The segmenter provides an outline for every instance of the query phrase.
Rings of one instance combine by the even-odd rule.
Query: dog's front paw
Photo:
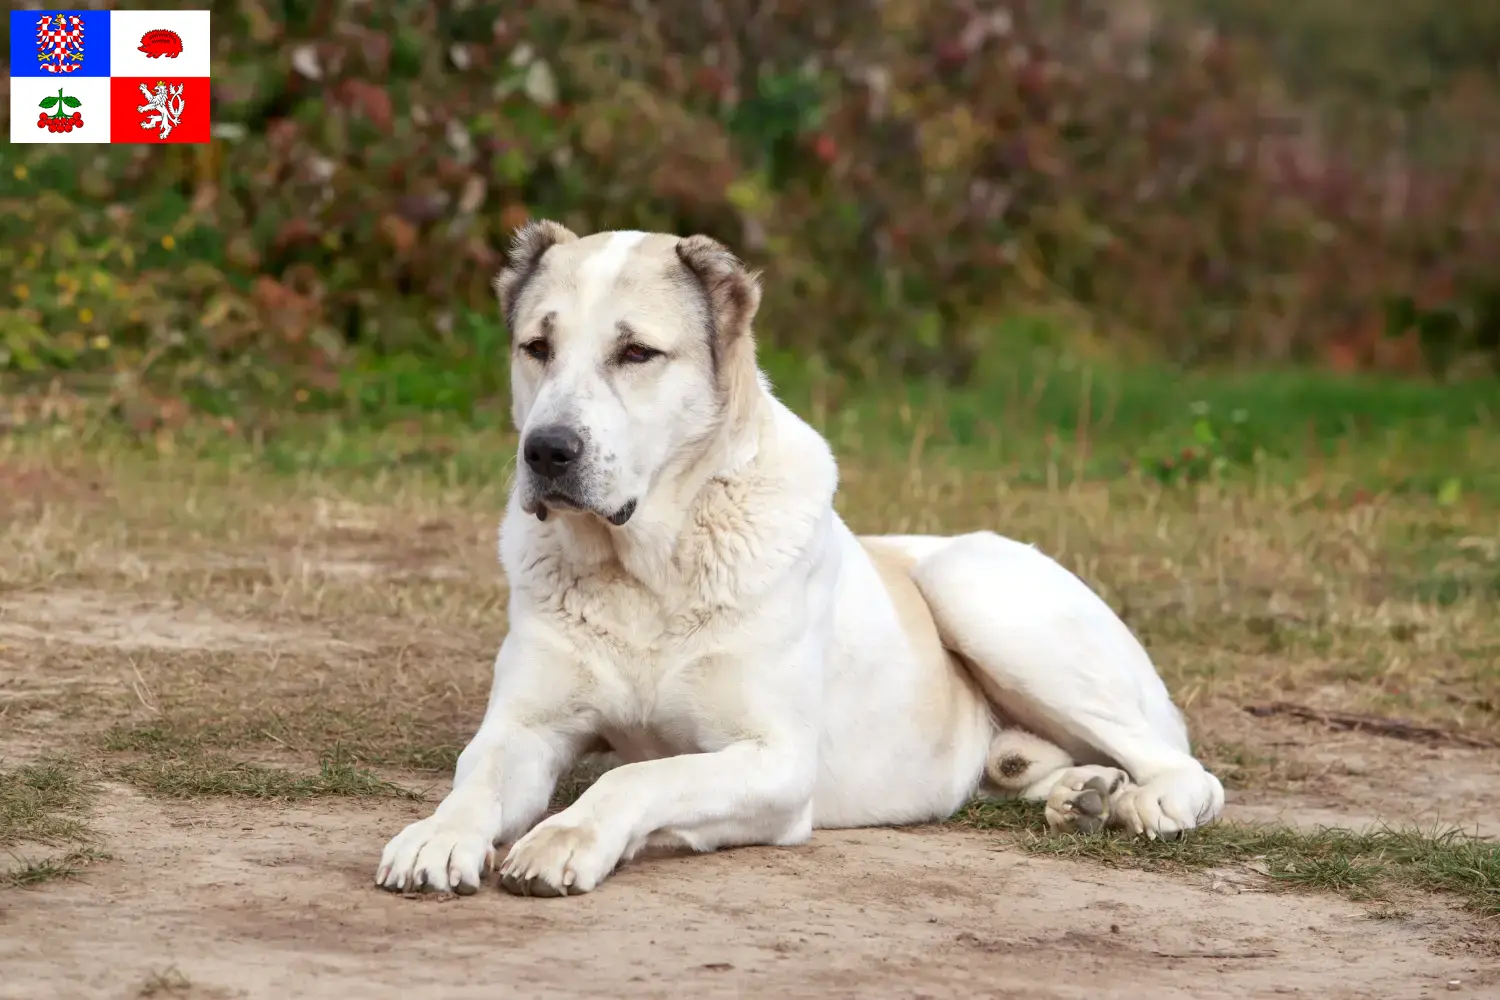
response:
[[[612,870],[619,859],[619,851],[610,849],[603,841],[597,824],[592,821],[566,819],[560,814],[537,826],[515,843],[498,870],[501,888],[517,895],[553,897],[591,892]]]
[[[375,878],[376,884],[390,891],[450,891],[464,895],[476,893],[483,874],[493,866],[494,848],[485,830],[472,823],[434,816],[410,824],[386,845]]]

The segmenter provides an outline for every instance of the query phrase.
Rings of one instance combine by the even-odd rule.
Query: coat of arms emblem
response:
[[[185,105],[183,84],[172,85],[158,80],[153,91],[147,89],[146,84],[140,84],[139,89],[146,101],[145,105],[138,106],[137,111],[147,116],[139,123],[142,129],[159,128],[158,138],[166,140],[174,128],[180,124]]]
[[[37,22],[36,36],[38,64],[43,71],[55,74],[66,74],[76,71],[84,60],[83,44],[84,20],[80,16],[59,14],[43,15]]]

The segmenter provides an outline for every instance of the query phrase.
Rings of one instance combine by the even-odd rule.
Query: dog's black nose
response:
[[[583,452],[584,443],[577,433],[561,425],[553,425],[537,429],[528,435],[523,445],[523,456],[528,467],[539,476],[548,479],[555,479],[566,473]]]

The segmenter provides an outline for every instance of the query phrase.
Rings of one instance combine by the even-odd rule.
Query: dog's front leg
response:
[[[515,839],[542,816],[561,773],[576,760],[590,732],[579,706],[580,675],[574,662],[541,644],[528,643],[513,632],[506,638],[497,657],[491,697],[484,721],[457,761],[453,788],[430,817],[410,824],[386,845],[375,878],[377,884],[391,891],[435,890],[470,894],[477,890],[483,873],[493,865],[495,843]]]
[[[624,764],[604,773],[572,806],[540,823],[512,845],[499,870],[501,887],[514,894],[556,896],[588,892],[598,886],[618,865],[649,844],[687,846],[703,852],[731,845],[801,843],[811,836],[822,727],[824,664],[831,625],[826,588],[834,562],[824,561],[810,588],[792,580],[773,599],[759,602],[756,615],[741,619],[723,644],[703,651],[692,661],[658,674],[648,725],[696,752]]]
[[[818,775],[824,631],[772,604],[763,628],[758,620],[745,632],[752,637],[742,648],[704,659],[683,673],[669,698],[680,706],[681,716],[663,721],[664,726],[688,734],[702,751],[621,765],[603,774],[572,806],[543,821],[513,845],[499,869],[501,887],[515,894],[557,896],[591,891],[623,861],[648,844],[684,845],[701,852],[734,845],[801,843],[811,836],[814,790]]]
[[[806,841],[812,830],[812,793],[816,770],[816,745],[793,737],[767,735],[734,743],[714,752],[689,754],[623,765],[605,773],[570,807],[539,824],[514,845],[499,869],[501,886],[514,894],[552,896],[582,893],[594,889],[618,864],[651,842],[684,844],[700,852],[727,846],[761,843],[785,844]]]

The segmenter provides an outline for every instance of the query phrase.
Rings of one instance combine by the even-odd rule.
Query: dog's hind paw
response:
[[[1144,784],[1126,789],[1114,799],[1115,825],[1150,839],[1171,839],[1186,831],[1214,822],[1223,811],[1224,795],[1221,782],[1204,768],[1196,766],[1167,772]]]
[[[1045,814],[1049,828],[1056,833],[1095,833],[1111,825],[1114,798],[1129,785],[1129,776],[1123,770],[1100,766],[1085,766],[1070,769],[1054,786],[1046,801]]]

